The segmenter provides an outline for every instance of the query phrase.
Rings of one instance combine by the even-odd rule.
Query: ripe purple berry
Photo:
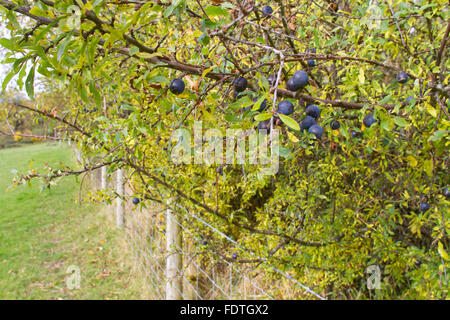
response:
[[[284,115],[289,115],[293,113],[294,108],[293,103],[287,100],[286,100],[279,102],[277,112]]]
[[[263,17],[267,17],[271,15],[273,13],[273,9],[269,6],[267,5],[263,7],[262,8],[262,15]]]
[[[315,60],[307,60],[307,65],[310,67],[314,67],[315,65]]]
[[[183,92],[185,88],[185,84],[184,81],[178,78],[173,80],[172,80],[169,86],[169,89],[172,93],[177,95],[182,93]]]
[[[257,130],[265,130],[269,131],[270,129],[270,119],[267,120],[259,122],[257,126]]]
[[[236,79],[234,83],[234,87],[237,92],[241,92],[245,90],[246,89],[248,84],[247,79],[243,77],[240,77]]]
[[[312,125],[316,124],[315,119],[312,117],[308,115],[301,121],[300,125],[300,129],[301,131],[305,131],[309,129]]]
[[[405,72],[401,71],[397,76],[397,78],[396,78],[398,82],[402,84],[407,82],[408,80],[408,74]]]
[[[316,124],[314,124],[309,128],[308,133],[310,133],[314,134],[317,139],[320,139],[323,133],[323,130],[321,126]]]
[[[316,119],[317,120],[320,115],[320,108],[316,105],[312,104],[308,106],[305,111],[307,115],[308,115]]]
[[[287,81],[286,86],[287,90],[294,92],[299,90],[301,88],[300,85],[297,84],[294,78],[291,78]]]
[[[333,130],[336,130],[340,128],[340,124],[339,121],[335,120],[333,120],[330,125]]]
[[[270,86],[274,86],[276,82],[276,78],[277,78],[274,74],[270,74],[268,77],[268,81]]]
[[[373,114],[369,114],[365,116],[363,120],[363,124],[367,127],[369,128],[371,126],[377,122],[377,121],[373,116]]]
[[[425,212],[429,210],[430,209],[430,205],[428,203],[424,202],[423,201],[420,205],[420,207],[419,207],[422,212]]]
[[[299,71],[295,72],[292,78],[294,79],[296,85],[300,87],[300,88],[304,88],[308,83],[309,79],[307,73],[301,70],[302,71]]]
[[[449,198],[450,196],[450,191],[447,186],[443,191],[443,195],[447,198]]]

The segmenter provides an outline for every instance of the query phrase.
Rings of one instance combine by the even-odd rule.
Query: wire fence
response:
[[[323,296],[314,291],[311,287],[298,281],[295,276],[281,270],[249,248],[237,242],[201,217],[201,215],[186,208],[176,201],[170,201],[165,205],[150,201],[136,205],[132,203],[134,191],[124,182],[127,176],[120,172],[106,181],[106,169],[95,174],[95,183],[98,189],[114,188],[116,195],[121,197],[123,201],[117,201],[115,210],[117,226],[124,230],[126,240],[138,267],[146,280],[145,286],[149,291],[149,295],[154,299],[214,300],[253,299],[316,299],[325,300]],[[245,252],[247,256],[252,257],[252,261],[242,261],[235,253],[230,257],[218,251],[218,244],[227,246],[227,252]],[[269,277],[266,272],[270,269],[277,277]],[[213,238],[207,236],[213,234]]]

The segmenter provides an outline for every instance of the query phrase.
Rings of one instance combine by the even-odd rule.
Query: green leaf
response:
[[[449,133],[449,130],[438,130],[433,133],[432,136],[429,137],[428,141],[438,141],[440,140]]]
[[[259,83],[258,81],[259,86],[264,92],[268,92],[270,88],[269,87],[269,83],[266,77],[262,76],[259,79]]]
[[[405,127],[409,126],[409,124],[404,118],[396,116],[395,118],[394,116],[394,120],[395,124],[401,127]]]
[[[21,27],[17,20],[17,19],[14,12],[12,11],[8,11],[8,14],[7,12],[6,17],[9,21],[16,29],[21,30]]]
[[[202,34],[198,39],[200,43],[204,46],[207,46],[210,42],[210,37],[206,34]]]
[[[139,48],[135,46],[132,46],[129,51],[130,56],[132,56],[139,52]]]
[[[385,97],[378,103],[381,105],[386,104],[390,102],[392,98],[392,95],[389,95]]]
[[[25,82],[25,85],[26,91],[28,95],[31,99],[34,99],[34,83],[35,71],[35,67],[34,64],[32,68],[31,68],[29,73]]]
[[[253,103],[253,101],[247,96],[245,96],[232,103],[229,107],[232,108],[243,108],[243,109],[248,107],[252,105]]]
[[[73,33],[74,32],[70,32],[65,39],[61,44],[58,49],[57,56],[57,61],[60,62],[62,57],[65,53],[66,51],[66,47]]]
[[[284,158],[288,159],[292,157],[291,151],[287,148],[283,146],[280,146],[279,149],[279,155]]]
[[[181,4],[182,0],[174,0],[171,5],[164,11],[164,17],[166,18],[172,15],[173,11]]]
[[[254,105],[253,104],[252,111],[254,111],[258,110],[263,102],[266,98],[267,97],[263,96],[261,97],[260,97]]]
[[[282,114],[278,114],[283,123],[287,125],[290,128],[294,130],[300,130],[300,126],[299,125],[296,121],[291,118],[287,116]]]
[[[254,117],[255,121],[262,122],[260,121],[264,121],[271,118],[272,116],[272,114],[270,113],[261,113],[259,114]]]
[[[2,84],[2,90],[4,91],[6,88],[8,84],[12,78],[16,73],[15,73],[14,69],[12,69],[5,78]]]
[[[96,86],[95,81],[91,81],[89,86],[90,90],[93,94],[94,96],[95,102],[98,108],[101,108],[102,106],[101,97],[98,91]]]
[[[383,130],[390,131],[394,128],[394,123],[391,119],[387,119],[382,121],[381,122],[380,126]]]
[[[84,84],[80,84],[79,88],[78,86],[78,91],[81,97],[84,102],[89,103],[89,101],[87,91]]]
[[[35,43],[38,43],[41,38],[42,40],[42,38],[49,30],[53,28],[55,24],[56,24],[61,20],[63,19],[63,16],[62,16],[55,19],[47,26],[40,32],[36,34]]]
[[[215,22],[208,19],[204,19],[206,20],[202,20],[201,24],[206,28],[210,29],[214,29],[219,24]]]
[[[26,71],[27,64],[23,64],[23,66],[18,75],[17,81],[16,82],[20,89],[21,91],[23,87],[23,78],[25,77],[27,69]]]
[[[40,65],[37,70],[39,73],[47,77],[51,77],[52,73],[45,67],[42,65]]]
[[[0,41],[0,45],[1,45],[5,48],[12,51],[14,46],[13,45],[13,41],[10,39],[5,38],[1,38]]]
[[[225,120],[227,120],[229,122],[234,123],[241,122],[242,120],[232,115],[228,114],[229,115],[225,115]]]
[[[208,6],[205,10],[206,14],[210,17],[219,16],[227,16],[229,15],[229,11],[220,7],[221,6]]]
[[[318,31],[316,27],[314,30],[314,40],[315,46],[316,48],[320,48],[320,43],[318,35]]]

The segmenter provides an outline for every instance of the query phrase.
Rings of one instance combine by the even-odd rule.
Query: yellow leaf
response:
[[[424,162],[424,169],[426,173],[430,176],[432,176],[433,167],[433,163],[432,160],[427,160],[425,161]]]
[[[358,78],[361,84],[364,84],[365,80],[364,69],[361,68],[359,74]]]
[[[409,163],[410,166],[412,167],[416,167],[418,163],[418,162],[414,157],[410,155],[410,156],[407,157],[407,159]]]
[[[159,53],[152,53],[152,54],[145,52],[139,52],[135,54],[138,56],[138,57],[146,59],[151,58],[155,56],[160,55]]]
[[[438,242],[438,251],[442,258],[447,261],[449,260],[449,257],[446,251],[445,251],[441,242]]]
[[[299,141],[295,135],[288,131],[287,133],[289,140],[290,140],[295,143],[297,143]]]
[[[207,74],[215,68],[215,66],[213,66],[209,68],[204,70],[201,77],[204,78],[206,75]]]
[[[431,106],[431,105],[427,103],[425,107],[426,107],[426,109],[430,115],[432,115],[435,119],[437,116],[437,110]]]
[[[45,18],[46,14],[46,13],[38,7],[35,6],[31,8],[29,12],[34,15],[39,16],[44,16]]]

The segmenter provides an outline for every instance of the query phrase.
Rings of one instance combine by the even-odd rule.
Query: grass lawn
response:
[[[30,167],[30,160],[33,160],[33,168],[42,169],[46,163],[57,165],[60,161],[65,164],[74,164],[73,151],[66,145],[59,146],[56,142],[2,150],[0,153],[0,299],[143,299],[141,282],[134,271],[133,262],[126,258],[131,256],[127,251],[123,236],[114,226],[113,212],[100,205],[86,203],[78,204],[79,182],[75,177],[68,177],[60,180],[57,186],[41,191],[37,181],[31,186],[22,186],[5,191],[12,184],[13,168],[25,173]],[[66,283],[68,267],[73,265],[80,269],[81,285],[79,289],[68,290]]]

